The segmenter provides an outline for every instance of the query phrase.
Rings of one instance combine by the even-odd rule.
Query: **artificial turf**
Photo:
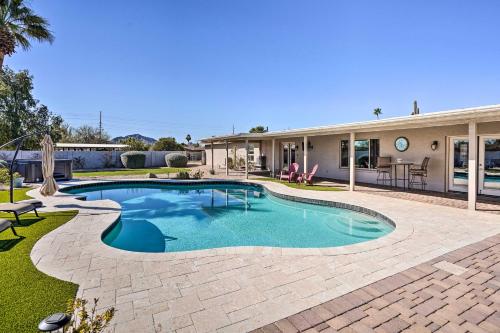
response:
[[[78,211],[61,212],[41,213],[39,219],[33,214],[22,215],[21,224],[16,226],[16,230],[20,237],[15,237],[9,228],[0,234],[0,332],[15,333],[38,332],[37,326],[41,319],[52,313],[65,311],[68,299],[75,297],[78,285],[51,277],[37,270],[30,258],[30,252],[35,243],[44,235],[72,219]],[[0,218],[12,219],[12,215],[0,213]],[[4,193],[0,192],[0,199],[4,198]]]
[[[114,176],[118,176],[141,175],[146,175],[147,173],[160,174],[175,174],[182,171],[191,171],[187,168],[177,168],[163,167],[161,168],[154,168],[132,169],[122,169],[99,171],[77,171],[73,172],[73,176],[77,178],[79,177],[83,178],[84,177],[91,177]]]
[[[253,178],[256,180],[268,181],[272,182],[279,183],[292,188],[305,190],[326,191],[344,191],[344,189],[337,187],[332,186],[312,185],[299,184],[295,182],[282,181],[278,179],[272,178]]]
[[[24,188],[15,189],[14,192],[14,201],[25,200],[25,199],[29,199],[32,197],[27,196],[25,193],[33,188],[28,187],[24,187]],[[0,203],[3,202],[9,202],[9,191],[7,190],[0,190]]]

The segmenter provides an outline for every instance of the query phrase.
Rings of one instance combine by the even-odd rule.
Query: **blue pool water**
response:
[[[278,198],[255,186],[229,184],[225,185],[181,185],[123,184],[74,189],[68,192],[86,196],[88,200],[110,199],[120,203],[123,209],[121,219],[104,235],[103,240],[107,245],[126,250],[144,252],[171,252],[237,246],[266,246],[300,248],[341,246],[376,239],[391,232],[395,228],[388,223],[367,215],[344,209],[294,202]]]

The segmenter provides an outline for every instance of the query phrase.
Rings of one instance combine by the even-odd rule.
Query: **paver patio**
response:
[[[53,276],[80,284],[78,295],[86,298],[100,297],[101,306],[115,306],[118,310],[112,330],[116,332],[242,332],[252,330],[335,298],[469,244],[500,233],[500,224],[496,215],[397,199],[374,200],[375,196],[357,192],[323,192],[296,190],[274,183],[265,183],[269,190],[286,195],[347,203],[372,209],[392,219],[397,227],[391,234],[373,241],[342,247],[318,249],[287,249],[263,247],[239,247],[172,253],[137,253],[124,251],[105,245],[101,240],[101,233],[120,216],[120,206],[112,201],[81,201],[62,195],[44,199],[48,210],[67,209],[79,209],[80,213],[75,219],[43,237],[34,247],[31,256],[38,269]],[[32,196],[40,197],[34,190]]]
[[[387,278],[381,280],[337,298],[306,310],[253,331],[253,333],[274,333],[306,331],[310,333],[319,332],[327,333],[336,332],[354,333],[377,332],[448,332],[452,333],[469,332],[500,332],[500,234],[451,252]]]

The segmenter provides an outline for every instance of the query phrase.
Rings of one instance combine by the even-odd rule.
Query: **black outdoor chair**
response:
[[[411,188],[415,185],[420,185],[422,190],[425,190],[427,183],[428,164],[430,160],[430,158],[429,157],[425,157],[420,166],[416,168],[410,168],[409,173],[410,173],[409,186]]]
[[[377,183],[378,185],[380,181],[383,185],[387,182],[390,182],[391,187],[392,185],[392,168],[390,164],[391,162],[391,157],[378,157],[377,160]]]

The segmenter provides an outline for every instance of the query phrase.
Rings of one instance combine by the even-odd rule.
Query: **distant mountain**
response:
[[[116,137],[111,140],[114,143],[119,143],[120,141],[131,137],[139,140],[145,143],[146,144],[154,144],[157,140],[153,138],[144,136],[140,134],[133,134],[129,135]]]

